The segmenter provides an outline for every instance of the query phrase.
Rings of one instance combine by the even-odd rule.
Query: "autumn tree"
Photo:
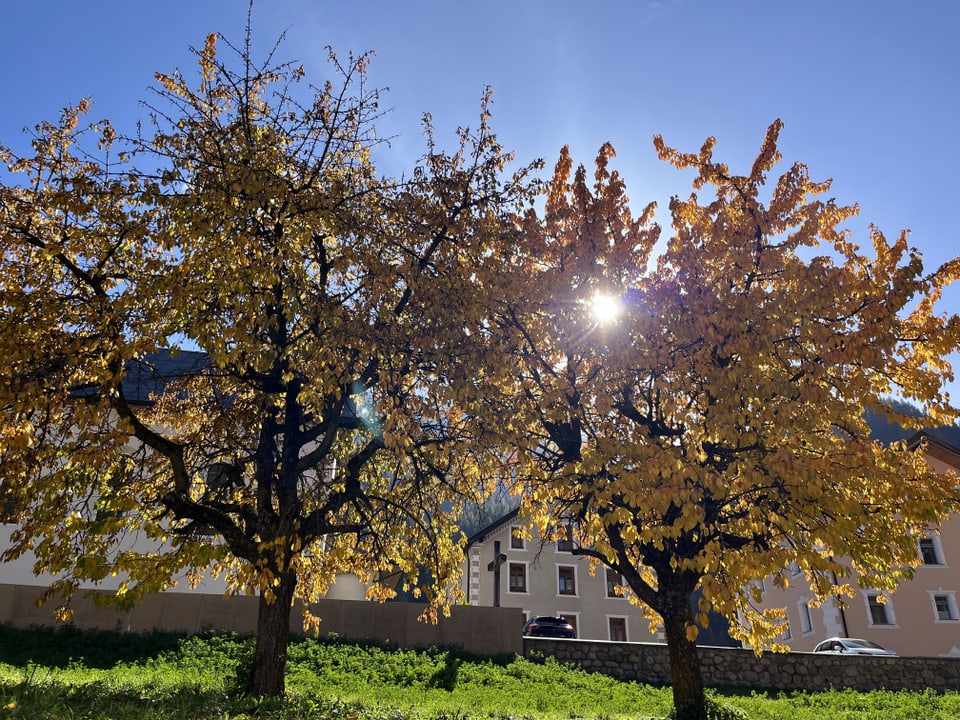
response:
[[[622,177],[608,166],[614,150],[606,144],[597,157],[593,180],[562,151],[542,213],[530,211],[523,222],[524,241],[504,254],[505,280],[495,324],[495,353],[505,359],[479,376],[475,385],[503,420],[497,428],[518,452],[512,459],[524,511],[547,535],[571,528],[578,553],[621,574],[625,591],[666,634],[677,718],[705,718],[704,692],[695,639],[711,608],[730,620],[734,635],[759,649],[771,646],[782,629],[782,614],[756,609],[761,593],[756,580],[769,576],[786,585],[785,566],[796,562],[817,598],[851,593],[852,573],[873,587],[892,590],[917,562],[917,538],[957,508],[956,478],[934,473],[920,454],[870,441],[864,410],[880,412],[911,428],[920,421],[900,413],[890,397],[910,398],[941,423],[958,416],[941,386],[951,371],[944,357],[960,343],[960,317],[937,315],[934,303],[960,270],[957,259],[929,273],[903,233],[892,241],[873,229],[870,252],[861,250],[841,227],[857,210],[824,198],[830,182],[813,182],[802,164],[793,165],[769,185],[766,177],[778,161],[779,122],[772,125],[749,173],[740,176],[713,158],[713,138],[694,154],[681,153],[654,139],[661,158],[695,173],[693,195],[671,199],[672,233],[661,239],[652,204],[633,216]]]
[[[120,137],[108,121],[88,123],[89,101],[65,110],[58,122],[37,125],[30,154],[0,147],[9,175],[0,189],[0,345],[0,480],[5,508],[18,525],[3,561],[33,552],[38,568],[57,578],[43,599],[57,599],[64,619],[81,582],[120,577],[116,599],[127,603],[206,573],[224,578],[231,593],[259,595],[255,664],[249,688],[258,695],[281,694],[292,604],[300,599],[307,610],[340,573],[354,572],[381,598],[391,594],[385,575],[429,579],[421,588],[428,617],[447,606],[462,554],[453,524],[460,499],[477,491],[482,454],[464,433],[443,368],[471,354],[472,307],[484,307],[498,226],[530,190],[525,170],[507,174],[509,160],[490,131],[487,96],[476,129],[460,129],[454,152],[439,150],[427,117],[425,155],[403,180],[378,176],[372,157],[390,150],[377,139],[378,92],[365,81],[368,56],[330,57],[333,79],[307,91],[301,67],[253,60],[247,39],[224,59],[213,34],[197,52],[199,77],[159,73],[148,116],[135,137]]]

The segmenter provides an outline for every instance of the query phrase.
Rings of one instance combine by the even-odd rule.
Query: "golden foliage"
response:
[[[511,157],[502,151],[489,125],[489,94],[483,99],[479,126],[460,130],[454,152],[441,151],[428,129],[427,151],[407,181],[380,176],[372,163],[379,96],[364,81],[368,57],[330,58],[334,79],[304,94],[302,67],[257,67],[241,49],[239,75],[219,55],[217,37],[211,34],[197,54],[200,73],[196,86],[179,72],[159,75],[148,127],[135,137],[120,138],[107,122],[83,125],[87,100],[36,129],[31,156],[0,146],[14,183],[0,186],[0,303],[3,307],[0,360],[0,481],[3,502],[19,523],[4,561],[32,551],[40,569],[64,577],[54,593],[69,598],[80,582],[120,578],[116,601],[127,604],[185,578],[194,586],[204,572],[225,578],[228,594],[259,594],[266,604],[316,601],[340,573],[355,573],[380,600],[397,592],[384,578],[396,576],[428,601],[426,615],[434,619],[458,594],[450,589],[464,555],[454,521],[463,499],[483,495],[488,452],[473,431],[448,367],[467,373],[499,267],[492,255],[505,224],[532,194],[527,168],[508,174]]]
[[[614,149],[606,144],[598,152],[593,179],[562,149],[542,212],[530,211],[519,221],[525,235],[522,247],[509,248],[497,315],[499,367],[486,403],[505,419],[498,432],[519,451],[510,457],[525,512],[545,532],[561,518],[572,520],[582,553],[621,572],[635,599],[665,622],[668,642],[691,641],[711,608],[732,620],[737,635],[759,648],[778,645],[783,616],[753,608],[762,595],[754,581],[769,576],[785,586],[784,567],[795,562],[818,600],[848,592],[851,580],[891,591],[917,561],[916,538],[958,509],[955,476],[935,472],[919,453],[871,442],[863,411],[879,411],[910,428],[923,421],[898,415],[889,398],[899,396],[922,404],[929,422],[953,422],[959,414],[941,388],[951,369],[945,357],[960,344],[960,318],[935,311],[942,288],[957,278],[958,259],[929,273],[903,233],[891,241],[874,228],[870,254],[861,251],[842,226],[858,209],[824,198],[831,184],[812,181],[801,163],[766,182],[778,161],[779,121],[771,125],[748,175],[737,175],[713,157],[716,140],[709,138],[698,153],[679,153],[658,137],[653,141],[661,159],[696,172],[693,195],[669,201],[672,231],[663,239],[651,206],[632,216],[621,177],[609,167]],[[603,324],[586,310],[596,293],[619,297],[623,309]],[[696,590],[703,600],[695,615],[684,609]]]

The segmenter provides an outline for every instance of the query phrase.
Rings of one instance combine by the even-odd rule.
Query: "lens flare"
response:
[[[606,324],[614,322],[620,315],[623,309],[620,299],[613,295],[598,292],[592,298],[590,302],[590,311],[594,321],[598,324]]]

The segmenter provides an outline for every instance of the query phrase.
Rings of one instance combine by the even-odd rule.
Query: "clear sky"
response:
[[[815,179],[834,178],[833,195],[842,203],[860,203],[861,217],[848,225],[857,240],[868,246],[866,227],[873,222],[891,237],[905,227],[930,268],[959,253],[955,175],[960,163],[960,6],[956,0],[805,0],[486,0],[258,0],[254,7],[255,46],[268,50],[281,32],[288,33],[277,58],[300,61],[317,84],[327,77],[325,45],[341,53],[377,51],[369,76],[374,85],[389,88],[384,105],[394,109],[379,125],[380,134],[395,135],[392,172],[410,168],[423,149],[418,123],[421,113],[431,111],[443,141],[457,125],[475,125],[484,86],[494,89],[493,124],[502,144],[526,161],[542,156],[551,167],[564,143],[571,146],[575,161],[589,165],[602,142],[612,140],[635,207],[689,192],[689,179],[657,160],[650,138],[660,132],[672,146],[693,152],[711,134],[719,140],[715,156],[742,173],[749,168],[768,125],[779,116],[786,123],[780,139],[785,163],[804,161]],[[200,47],[207,32],[217,31],[242,44],[247,0],[35,0],[28,2],[7,1],[0,4],[0,99],[0,140],[15,147],[27,141],[19,132],[85,96],[94,99],[92,118],[108,117],[123,131],[144,113],[137,101],[147,98],[154,71],[194,70],[190,46]],[[960,312],[960,286],[950,289],[942,309]],[[952,396],[960,400],[960,384],[954,382]]]

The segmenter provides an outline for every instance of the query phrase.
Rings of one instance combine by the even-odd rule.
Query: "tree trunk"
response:
[[[275,596],[269,603],[262,592],[259,601],[257,630],[253,670],[248,685],[250,694],[257,697],[282,695],[285,690],[285,669],[290,632],[290,617],[297,580],[296,572],[281,572],[279,585],[274,588]]]
[[[674,710],[676,720],[707,720],[704,689],[696,642],[689,640],[686,633],[688,624],[694,622],[691,607],[691,597],[682,593],[669,595],[662,615],[669,654]]]

